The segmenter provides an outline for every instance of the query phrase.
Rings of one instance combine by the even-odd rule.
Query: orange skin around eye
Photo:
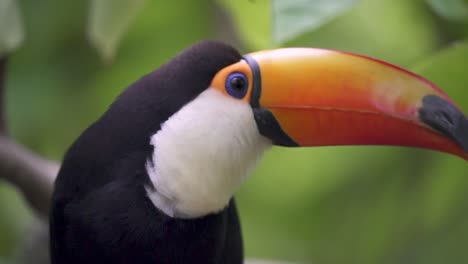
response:
[[[244,60],[241,61],[226,67],[216,74],[211,84],[212,88],[217,90],[224,94],[225,96],[239,100],[249,103],[250,102],[251,92],[253,81],[252,72],[249,66]],[[229,75],[236,72],[241,73],[246,75],[248,79],[248,90],[246,94],[242,99],[238,99],[233,97],[227,93],[225,86],[226,81]]]

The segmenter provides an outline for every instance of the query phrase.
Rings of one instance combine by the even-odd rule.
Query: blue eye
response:
[[[226,80],[225,87],[227,92],[232,96],[239,99],[243,98],[246,94],[248,89],[248,80],[246,75],[242,73],[236,72],[231,74],[230,74]]]

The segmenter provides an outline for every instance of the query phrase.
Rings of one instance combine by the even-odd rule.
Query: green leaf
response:
[[[446,92],[451,97],[452,97],[462,110],[466,113],[468,112],[468,77],[466,65],[466,58],[468,58],[468,41],[456,44],[430,57],[425,59],[414,66],[412,70],[424,76],[436,84]]]
[[[120,41],[143,6],[146,0],[92,0],[91,2],[90,13],[88,23],[88,33],[90,41],[97,49],[105,61],[110,61],[114,56]]]
[[[24,34],[22,21],[18,6],[16,0],[0,0],[0,56],[1,56],[12,51],[19,46],[22,42],[24,38]]]
[[[327,24],[312,32],[305,34],[286,44],[286,46],[309,46],[353,52],[378,58],[404,67],[411,65],[417,60],[431,54],[442,45],[441,40],[434,17],[428,9],[425,2],[421,1],[396,0],[388,1],[361,0],[351,10]]]
[[[275,42],[282,43],[292,39],[306,32],[311,31],[321,26],[347,11],[358,1],[356,0],[291,0],[287,1],[283,0],[272,0],[273,22],[273,37]]]
[[[468,20],[468,0],[426,0],[436,13],[441,16],[447,19],[459,21],[464,20]]]

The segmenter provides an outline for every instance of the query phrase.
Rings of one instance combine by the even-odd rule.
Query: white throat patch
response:
[[[151,143],[154,147],[153,155],[146,165],[147,172],[154,187],[146,187],[147,193],[154,205],[169,216],[181,218],[194,218],[217,212],[225,208],[234,193],[254,167],[265,150],[271,146],[271,141],[259,134],[253,115],[251,107],[248,103],[226,96],[212,88],[209,88],[191,102],[186,105],[162,124],[161,129],[151,137]]]

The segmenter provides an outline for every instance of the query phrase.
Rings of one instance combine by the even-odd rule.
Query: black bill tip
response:
[[[452,139],[462,147],[464,151],[468,153],[468,120],[461,111],[457,109],[454,105],[440,97],[435,95],[428,95],[423,98],[423,104],[419,111],[419,119],[427,125],[444,135]]]

